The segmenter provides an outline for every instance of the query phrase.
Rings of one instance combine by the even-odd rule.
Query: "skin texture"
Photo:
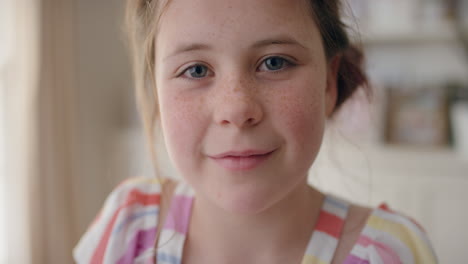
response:
[[[326,60],[319,31],[304,1],[278,0],[173,0],[162,17],[156,39],[156,80],[162,128],[169,155],[180,173],[196,192],[189,235],[184,250],[184,263],[300,263],[324,196],[307,185],[307,173],[314,161],[320,148],[326,119],[333,111],[336,99],[336,75],[339,59]],[[224,152],[246,150],[274,151],[265,161],[253,169],[236,171],[225,169],[210,157]],[[288,61],[281,69],[272,71],[266,64],[267,58],[280,57]],[[199,64],[205,73],[202,78],[194,78],[187,69]]]
[[[162,127],[169,154],[177,169],[196,190],[228,211],[249,214],[255,214],[270,206],[305,181],[306,175],[320,148],[328,108],[330,112],[334,105],[327,106],[327,102],[334,102],[335,88],[332,81],[327,88],[327,65],[318,30],[310,16],[304,12],[304,4],[298,0],[293,4],[285,0],[263,1],[230,1],[204,0],[191,1],[175,0],[170,5],[162,19],[157,39],[156,72]],[[249,149],[276,150],[270,159],[255,170],[236,172],[230,172],[214,163],[208,156],[234,150],[245,150]],[[275,72],[260,71],[262,60],[269,56],[278,54],[295,60],[298,65]],[[194,63],[202,63],[210,69],[207,77],[197,80],[177,75]],[[278,39],[279,35],[298,40],[299,45],[271,44],[256,49],[251,47],[257,42],[266,39]],[[171,56],[180,45],[199,43],[211,45],[210,49],[191,51]],[[265,12],[254,12],[263,8]]]

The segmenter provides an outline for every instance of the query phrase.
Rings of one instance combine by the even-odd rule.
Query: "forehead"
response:
[[[244,44],[248,46],[257,39],[274,35],[288,35],[295,39],[304,42],[316,40],[320,35],[313,18],[307,0],[171,0],[161,17],[157,41],[163,50],[172,46],[175,42],[216,42],[223,47],[239,46]]]

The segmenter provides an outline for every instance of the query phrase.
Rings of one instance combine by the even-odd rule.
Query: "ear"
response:
[[[329,61],[327,69],[327,84],[325,96],[326,98],[326,113],[327,117],[330,117],[334,111],[337,99],[338,93],[338,89],[337,85],[338,81],[338,71],[340,66],[341,60],[341,55],[336,55]]]

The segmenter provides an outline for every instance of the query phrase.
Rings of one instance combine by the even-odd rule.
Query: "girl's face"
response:
[[[193,187],[199,196],[230,212],[249,214],[261,212],[304,186],[307,182],[307,172],[315,159],[320,147],[326,118],[333,110],[336,95],[334,70],[327,63],[319,31],[310,13],[308,4],[301,0],[172,0],[162,17],[156,41],[156,77],[163,133],[169,154],[179,172]]]

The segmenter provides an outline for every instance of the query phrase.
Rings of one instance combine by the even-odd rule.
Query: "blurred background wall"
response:
[[[124,178],[139,175],[153,177],[133,96],[130,65],[122,33],[123,1],[60,0],[0,0],[0,263],[71,263],[71,250],[97,213],[108,193]],[[382,202],[417,219],[427,230],[442,263],[462,263],[468,256],[464,248],[468,241],[468,232],[462,228],[467,215],[464,211],[468,186],[468,99],[467,0],[348,0],[345,4],[346,20],[354,34],[355,41],[363,46],[367,57],[366,64],[374,91],[371,105],[362,94],[357,94],[330,123],[322,150],[311,171],[310,181],[325,191],[333,192],[359,203],[375,206]],[[172,171],[164,156],[163,163]]]
[[[122,148],[126,143],[119,142],[120,135],[138,124],[131,84],[131,70],[121,30],[123,15],[123,1],[100,2],[81,0],[40,0],[1,0],[0,14],[2,41],[2,52],[8,50],[0,69],[1,113],[3,117],[1,155],[4,166],[0,174],[1,197],[0,222],[4,228],[0,229],[1,263],[72,263],[71,250],[85,229],[96,215],[105,198],[112,188],[125,177],[131,176],[127,169],[132,157],[124,154]]]

